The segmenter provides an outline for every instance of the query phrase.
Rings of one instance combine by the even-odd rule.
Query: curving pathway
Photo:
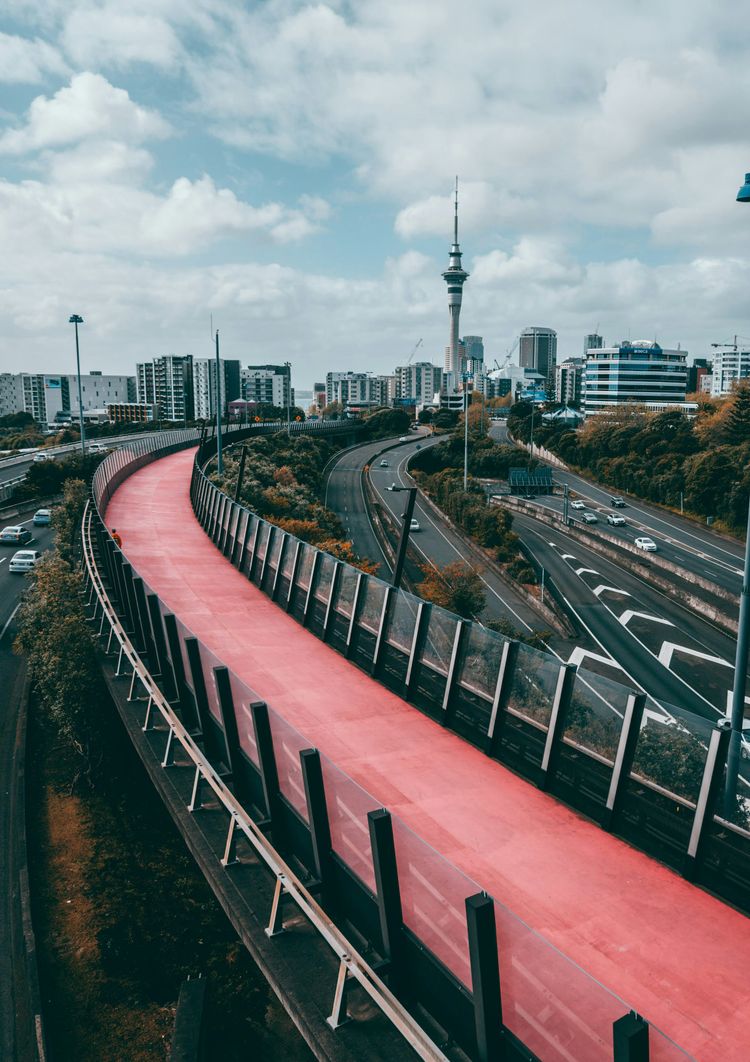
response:
[[[386,690],[303,629],[243,577],[216,550],[193,516],[188,494],[193,450],[164,458],[135,473],[115,493],[106,520],[120,532],[127,558],[165,602],[211,650],[300,732],[431,845],[599,981],[621,997],[702,1062],[740,1062],[750,1054],[750,998],[746,988],[750,959],[750,921],[523,781]],[[658,1061],[682,1057],[665,1050],[651,1054]]]

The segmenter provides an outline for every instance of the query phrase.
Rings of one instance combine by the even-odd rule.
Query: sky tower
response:
[[[459,348],[459,319],[462,300],[463,285],[469,275],[461,266],[461,253],[458,241],[458,178],[456,178],[454,213],[454,231],[453,242],[450,253],[448,269],[442,275],[447,284],[450,321],[450,340],[445,369],[453,376],[448,382],[448,390],[458,390],[461,371]]]

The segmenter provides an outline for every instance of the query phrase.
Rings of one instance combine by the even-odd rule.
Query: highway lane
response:
[[[625,495],[626,509],[614,509],[609,501],[617,492],[591,482],[574,473],[554,468],[555,483],[568,484],[572,500],[580,497],[602,522],[608,513],[616,512],[624,516],[627,522],[626,529],[619,529],[626,541],[632,541],[637,534],[653,537],[664,557],[740,596],[745,548],[741,542],[721,537],[693,522],[674,514],[659,510],[636,498]],[[502,422],[494,422],[491,427],[491,434],[495,441],[508,443],[507,426]],[[544,500],[560,512],[562,501]],[[617,533],[618,529],[607,525],[607,531]],[[577,517],[576,511],[571,509],[570,516]]]
[[[464,541],[448,524],[423,502],[417,499],[414,514],[420,525],[420,532],[411,532],[410,541],[424,563],[437,567],[467,559]],[[517,594],[487,566],[481,566],[479,573],[485,588],[487,602],[482,620],[501,619],[509,620],[518,628],[525,631],[538,630],[544,626],[544,620]],[[412,486],[413,482],[406,469],[408,462],[415,453],[417,445],[438,443],[438,437],[427,442],[416,439],[383,456],[388,463],[384,469],[378,460],[371,464],[371,481],[382,502],[399,522],[404,510],[404,495],[387,490],[391,485]],[[549,641],[567,652],[565,640],[555,636]]]
[[[19,831],[24,828],[20,818],[17,782],[22,747],[16,711],[21,699],[25,672],[22,660],[13,655],[11,648],[15,630],[13,621],[21,595],[28,582],[26,576],[8,573],[8,562],[17,547],[0,546],[0,688],[4,692],[0,702],[0,880],[0,1035],[0,1058],[20,1062],[34,1057],[34,1010],[29,989],[19,874],[25,860]],[[49,527],[34,529],[34,540],[27,546],[43,551],[52,544],[53,531]],[[17,522],[28,526],[33,510],[23,512]]]

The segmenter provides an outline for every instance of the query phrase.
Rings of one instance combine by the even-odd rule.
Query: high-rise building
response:
[[[458,240],[458,180],[456,179],[454,214],[454,234],[449,259],[448,269],[441,274],[447,285],[450,322],[449,345],[445,366],[449,389],[458,390],[461,372],[459,345],[459,323],[463,286],[469,275],[462,267],[461,260],[462,256]]]
[[[584,336],[583,349],[583,357],[585,358],[589,349],[600,349],[604,346],[603,337],[597,333],[592,333]]]
[[[555,401],[568,405],[572,404],[577,405],[581,403],[582,395],[582,387],[585,363],[585,358],[570,358],[556,366],[555,374]],[[599,348],[587,348],[590,350]]]
[[[469,372],[473,375],[484,372],[484,349],[483,338],[480,336],[464,336],[462,342],[464,350],[463,354],[465,371]]]
[[[21,374],[5,373],[0,373],[0,417],[24,411],[24,392]]]
[[[193,357],[189,355],[168,355],[155,357],[151,363],[138,363],[137,368],[137,399],[139,403],[154,404],[158,407],[160,419],[175,422],[184,422],[195,419],[193,388]]]
[[[328,372],[326,379],[326,404],[341,403],[344,407],[369,408],[387,405],[390,386],[390,377],[374,375],[367,373],[343,372]]]
[[[67,376],[40,374],[20,373],[23,392],[23,409],[34,417],[42,426],[53,425],[58,415],[70,410],[70,391]]]
[[[212,419],[216,413],[216,358],[195,358],[193,362],[193,382],[195,414],[196,419]],[[240,380],[240,361],[233,359],[220,359],[219,365],[220,401],[222,413],[226,412],[228,403],[240,398],[241,389]]]
[[[712,397],[720,397],[730,394],[736,387],[739,381],[750,378],[750,350],[744,350],[736,345],[729,345],[716,348],[713,358],[711,393]]]
[[[521,333],[519,341],[519,367],[531,369],[540,374],[544,379],[548,394],[553,395],[555,391],[555,372],[557,352],[557,333],[551,328],[532,326],[527,328]]]
[[[687,371],[687,393],[692,393],[704,391],[702,381],[705,376],[712,373],[712,364],[710,359],[704,358],[695,358],[692,365],[689,365]]]
[[[253,402],[257,404],[269,404],[285,409],[287,405],[294,405],[294,394],[291,384],[290,368],[285,365],[267,364],[263,365],[251,365],[241,370],[241,384],[242,398],[247,402]]]
[[[585,365],[583,404],[586,415],[596,414],[619,408],[628,403],[661,407],[680,405],[685,402],[687,376],[686,351],[663,348],[653,341],[624,341],[618,346],[589,350]]]
[[[395,372],[395,400],[414,400],[416,404],[425,403],[432,403],[435,395],[441,393],[443,372],[440,367],[427,362],[417,362],[409,365],[397,366]]]
[[[126,403],[135,401],[136,391],[135,378],[131,376],[103,374],[96,371],[81,375],[81,395],[84,411],[104,408],[111,403]],[[78,390],[78,375],[70,374],[66,376],[70,401],[69,409],[74,420],[79,418]]]

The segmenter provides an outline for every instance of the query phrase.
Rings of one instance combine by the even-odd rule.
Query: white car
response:
[[[54,460],[54,457],[50,454],[41,451],[34,454],[33,458],[33,462],[39,463]]]
[[[626,524],[625,518],[616,514],[608,514],[607,519],[608,524],[615,526],[622,526]]]
[[[581,510],[585,509],[585,503],[580,500],[575,500],[570,503],[572,509]]]
[[[384,459],[380,461],[380,467],[383,468],[388,468],[389,464],[387,460]]]
[[[420,531],[421,529],[419,522],[416,518],[412,518],[410,522],[410,531]]]
[[[588,524],[590,524],[598,522],[598,517],[594,513],[590,512],[584,512],[581,517],[582,521]]]
[[[657,545],[650,537],[640,537],[635,539],[635,546],[639,549],[649,552],[656,552],[658,549]]]
[[[41,553],[34,550],[20,550],[15,553],[11,559],[9,565],[9,572],[14,573],[25,573],[31,571],[36,565],[41,558]]]
[[[407,442],[411,441],[408,436],[403,436],[399,437],[399,442]]]

